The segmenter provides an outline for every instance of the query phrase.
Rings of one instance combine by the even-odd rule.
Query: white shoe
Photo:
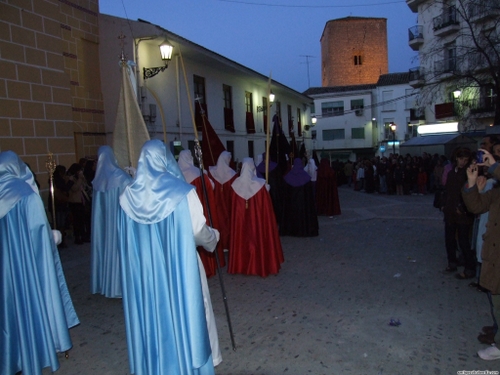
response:
[[[499,349],[495,346],[491,346],[487,348],[480,350],[477,352],[480,358],[484,360],[496,360],[500,359],[500,349]]]

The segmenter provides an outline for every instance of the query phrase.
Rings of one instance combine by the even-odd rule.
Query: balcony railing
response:
[[[406,2],[408,6],[412,12],[417,13],[418,11],[418,6],[422,3],[426,1],[427,0],[406,0]]]
[[[467,55],[467,59],[468,69],[471,71],[477,71],[485,69],[489,67],[488,62],[484,55],[476,52],[477,53],[471,53]]]
[[[414,50],[418,50],[421,45],[422,45],[424,41],[423,36],[423,26],[421,25],[417,25],[408,29],[409,35],[409,46]]]
[[[474,99],[468,100],[468,105],[472,114],[480,114],[484,113],[493,112],[496,110],[496,106],[493,97],[482,97]]]
[[[436,75],[451,73],[457,71],[457,60],[454,56],[454,58],[449,58],[438,61],[435,62],[434,67]]]
[[[443,36],[454,32],[459,30],[460,25],[459,24],[458,15],[455,7],[451,6],[446,9],[441,15],[433,18],[433,28],[436,36]]]
[[[420,87],[424,85],[425,81],[424,73],[423,71],[420,67],[417,67],[409,69],[409,84],[413,87]]]
[[[499,16],[500,11],[500,7],[497,0],[480,0],[482,1],[477,1],[469,3],[468,11],[469,19],[473,22],[479,22],[487,19],[491,19]]]
[[[411,108],[410,111],[410,121],[414,121],[423,120],[425,121],[425,110],[422,108]]]

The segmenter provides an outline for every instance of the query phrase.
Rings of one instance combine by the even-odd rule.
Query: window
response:
[[[227,140],[226,143],[226,150],[231,153],[231,160],[230,162],[231,164],[234,163],[234,141],[230,140]]]
[[[412,95],[413,91],[413,89],[405,89],[405,109],[407,110],[411,109],[415,107],[415,101],[416,95]]]
[[[362,59],[361,55],[355,55],[354,58],[354,65],[362,65]]]
[[[486,85],[488,86],[482,87],[481,86],[480,92],[481,102],[481,106],[484,108],[492,110],[495,108],[495,103],[496,93],[495,86],[491,84]]]
[[[342,101],[337,101],[333,102],[327,102],[321,103],[322,111],[322,116],[334,116],[343,115],[344,113],[344,102]]]
[[[224,125],[226,130],[233,132],[235,132],[234,121],[234,117],[232,105],[232,87],[227,85],[223,84],[223,89],[224,111]]]
[[[393,97],[393,91],[391,90],[389,91],[384,91],[382,92],[382,96],[383,106],[382,111],[394,111],[396,110],[396,106],[394,101],[392,101]]]
[[[316,130],[312,130],[311,133],[311,139],[314,140],[315,140],[317,136],[317,132]]]
[[[245,99],[246,121],[246,125],[247,133],[249,134],[253,134],[256,132],[255,129],[255,124],[252,110],[253,106],[252,93],[248,92],[245,92]]]
[[[354,99],[350,101],[351,106],[351,110],[359,109],[363,109],[364,107],[364,100],[362,99]]]
[[[322,135],[323,141],[335,140],[340,139],[345,139],[345,129],[326,129],[322,130]]]
[[[232,90],[231,86],[230,86],[223,84],[223,90],[224,104],[224,108],[232,109]]]
[[[276,114],[278,117],[280,121],[280,124],[282,119],[281,114],[281,103],[278,101],[273,104],[276,106]]]
[[[411,138],[413,137],[417,137],[418,135],[418,125],[409,125],[408,133],[409,133]]]
[[[248,143],[248,157],[253,158],[254,158],[254,142],[253,140],[249,140]]]
[[[206,99],[205,94],[205,81],[204,77],[196,76],[198,75],[193,75],[194,92],[195,108],[195,122],[198,130],[202,130],[204,121],[203,116],[204,115],[208,116],[207,111]]]
[[[288,131],[290,135],[294,130],[293,118],[292,113],[292,109],[291,105],[287,105],[287,109],[288,127]]]
[[[365,131],[364,127],[360,127],[362,128],[352,128],[351,131],[351,138],[354,139],[365,139]]]
[[[199,77],[201,76],[194,75],[193,77],[194,89],[194,95],[195,101],[196,101],[201,104],[206,104],[205,91],[205,81],[204,77]]]
[[[262,97],[262,102],[263,112],[262,110],[263,116],[263,127],[264,133],[267,133],[267,118],[268,118],[267,114],[267,110],[268,102],[267,97]]]
[[[245,92],[245,104],[246,112],[252,112],[253,104],[252,93],[250,92]]]
[[[444,63],[444,71],[447,72],[451,72],[456,70],[456,47],[454,44],[450,44],[445,52],[446,56]]]
[[[301,118],[301,112],[300,108],[297,108],[297,133],[299,137],[302,136]]]
[[[392,131],[390,127],[391,124],[394,123],[394,118],[385,118],[383,119],[384,127],[384,138],[387,139],[392,139]]]

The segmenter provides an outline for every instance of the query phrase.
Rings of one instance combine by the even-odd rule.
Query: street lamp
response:
[[[396,154],[395,149],[396,133],[397,125],[393,122],[390,123],[390,127],[393,137],[393,155],[395,155]]]
[[[270,103],[269,107],[273,107],[272,106],[275,100],[275,95],[271,90],[269,97],[269,103]],[[265,105],[261,106],[257,106],[257,112],[263,112],[267,110],[267,106],[263,106]]]
[[[146,79],[151,78],[158,74],[158,73],[162,72],[168,68],[168,62],[172,59],[173,46],[169,43],[166,38],[159,46],[161,57],[161,59],[165,62],[164,66],[149,68],[143,67],[143,78]]]

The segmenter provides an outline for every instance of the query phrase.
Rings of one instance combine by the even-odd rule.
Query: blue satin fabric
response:
[[[0,217],[0,277],[1,281],[0,296],[0,374],[13,374],[21,370],[24,374],[42,374],[42,368],[50,367],[53,372],[60,368],[56,352],[68,351],[72,345],[68,329],[79,324],[66,284],[58,253],[40,196],[29,184],[33,176],[26,166],[19,168],[19,161],[6,153],[0,153],[0,195],[2,208],[6,203],[11,209]]]
[[[32,192],[36,192],[38,195],[38,189],[35,183],[33,175],[25,163],[12,151],[6,151],[0,153],[0,209],[0,218],[6,215],[15,205],[22,198]]]
[[[99,148],[96,175],[93,181],[92,221],[91,254],[91,294],[99,293],[109,298],[120,298],[122,294],[121,287],[121,276],[118,243],[118,229],[119,217],[122,213],[119,204],[119,197],[125,187],[133,180],[126,172],[119,167],[112,150],[109,146],[103,146]]]
[[[120,257],[122,276],[122,290],[130,367],[131,373],[139,375],[173,374],[194,375],[213,375],[214,370],[206,321],[197,256],[186,195],[193,187],[173,176],[168,170],[179,170],[173,157],[160,141],[148,141],[142,148],[135,181],[126,188],[120,199],[120,204],[124,211],[119,225]]]
[[[158,140],[152,140],[146,142],[142,148],[138,163],[136,177],[133,183],[126,188],[120,198],[120,205],[127,215],[137,222],[144,224],[150,224],[159,222],[166,218],[193,187],[189,184],[185,183],[180,170],[170,151],[168,151],[162,142]]]
[[[104,192],[118,188],[122,189],[132,181],[131,176],[119,167],[118,163],[111,147],[109,146],[101,146],[98,151],[98,159],[96,171],[94,179],[92,182],[93,190],[96,191]]]

